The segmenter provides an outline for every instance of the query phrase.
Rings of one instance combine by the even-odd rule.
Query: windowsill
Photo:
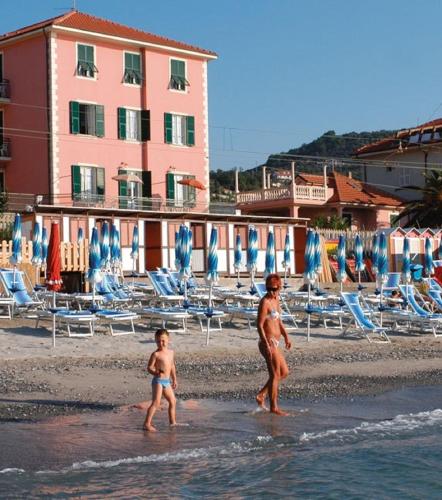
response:
[[[97,81],[98,80],[96,76],[92,77],[83,76],[76,74],[75,77],[81,80],[93,81]]]
[[[78,134],[72,133],[69,134],[72,136],[77,136],[83,138],[98,139],[102,139],[106,137],[104,136],[99,136],[88,134],[76,133]]]
[[[173,93],[183,94],[187,94],[190,92],[187,89],[183,90],[181,90],[169,88],[168,90]]]
[[[123,86],[135,88],[141,88],[142,86],[142,84],[138,84],[134,83],[134,84],[126,82],[122,82]]]
[[[143,142],[147,142],[149,141],[144,141],[132,139],[127,139],[128,138],[124,139],[119,139],[122,140],[126,143],[136,145],[141,145],[145,143]]]
[[[194,146],[185,145],[170,143],[166,143],[167,145],[177,148],[190,148]]]

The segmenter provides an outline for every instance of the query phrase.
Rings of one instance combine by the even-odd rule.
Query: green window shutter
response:
[[[80,166],[76,165],[72,165],[71,168],[72,190],[72,196],[75,200],[75,195],[79,195],[81,192],[81,173]]]
[[[150,140],[150,111],[148,110],[141,110],[141,141],[146,141]]]
[[[96,168],[96,178],[97,192],[96,194],[104,196],[105,192],[105,169],[103,168]]]
[[[95,108],[96,116],[95,131],[95,135],[98,137],[104,137],[104,106],[100,105],[96,105]]]
[[[132,69],[135,71],[140,72],[141,70],[141,57],[142,56],[133,54],[132,61]]]
[[[70,107],[70,132],[73,134],[77,134],[79,133],[80,123],[80,106],[78,102],[72,101],[69,103]]]
[[[119,207],[122,208],[127,208],[128,200],[126,199],[128,190],[127,188],[128,186],[126,181],[120,181],[118,182],[119,192],[119,197],[122,197],[119,201]],[[127,170],[118,169],[118,175],[127,173]]]
[[[193,116],[188,116],[187,119],[187,145],[190,146],[194,146],[195,144],[195,120]]]
[[[132,54],[128,53],[125,53],[125,70],[132,69]]]
[[[85,47],[86,51],[86,62],[91,63],[89,64],[94,64],[94,47],[92,46],[87,46]]]
[[[118,138],[123,140],[126,139],[126,109],[124,108],[118,108]]]
[[[141,177],[143,182],[142,189],[142,197],[147,198],[151,198],[152,196],[152,188],[151,175],[151,171],[144,171],[144,169],[141,173],[143,177]]]
[[[174,174],[172,173],[167,173],[166,176],[167,199],[174,200],[175,198],[175,185]]]
[[[77,57],[78,61],[86,61],[86,48],[84,45],[80,45],[80,43],[77,47]]]
[[[171,59],[171,76],[175,76],[181,78],[185,78],[185,62],[183,61]]]
[[[168,113],[164,113],[164,125],[165,139],[165,143],[171,144],[172,142],[172,114]]]

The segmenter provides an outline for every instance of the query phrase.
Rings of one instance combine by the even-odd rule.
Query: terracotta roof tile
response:
[[[49,26],[58,26],[76,29],[83,31],[96,33],[139,41],[139,42],[150,43],[167,47],[190,51],[202,54],[207,56],[216,57],[216,53],[205,49],[157,35],[133,28],[107,20],[76,11],[70,11],[72,12],[40,22],[0,36],[0,41],[2,41]]]

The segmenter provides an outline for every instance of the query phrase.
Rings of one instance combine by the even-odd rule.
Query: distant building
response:
[[[442,161],[442,119],[439,118],[415,127],[401,130],[394,135],[361,147],[355,151],[355,157],[361,160],[368,160],[363,166],[364,181],[373,184],[390,193],[398,194],[403,198],[409,200],[417,198],[417,193],[409,190],[398,190],[398,188],[409,185],[424,186],[424,178],[421,174],[436,166],[440,168]]]

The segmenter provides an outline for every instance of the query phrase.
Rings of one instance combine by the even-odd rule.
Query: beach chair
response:
[[[435,307],[440,311],[442,312],[442,289],[441,291],[437,290],[431,290],[431,288],[428,292],[428,296],[432,302]]]
[[[420,323],[429,326],[430,329],[435,337],[442,336],[441,332],[437,334],[438,328],[442,326],[442,314],[430,312],[423,298],[413,285],[400,285],[400,291],[406,302],[410,307],[415,316],[415,320],[420,320]]]
[[[366,310],[363,309],[360,303],[360,295],[355,292],[343,292],[341,295],[347,308],[351,314],[351,318],[342,333],[342,336],[345,336],[352,332],[355,332],[363,335],[370,342],[389,343],[390,341],[385,329],[378,324],[376,319],[373,314],[370,318]],[[371,337],[376,335],[376,339]]]
[[[433,278],[423,278],[422,281],[428,286],[430,290],[434,290],[442,292],[442,287],[438,282],[438,281]]]
[[[99,320],[99,324],[103,325],[108,328],[109,331],[112,336],[126,335],[135,333],[134,321],[140,317],[134,312],[130,311],[106,310],[100,310],[96,312],[96,316]],[[126,325],[126,328],[117,328],[118,325]]]
[[[14,304],[12,313],[16,312],[20,315],[24,314],[29,315],[30,312],[43,309],[45,304],[41,300],[37,300],[36,297],[30,294],[25,284],[23,271],[11,269],[0,269],[0,279],[7,297],[13,299]]]
[[[296,320],[292,313],[291,313],[285,300],[281,295],[280,297],[280,301],[282,313],[281,314],[281,320],[291,324],[291,326],[287,326],[287,329],[294,329],[298,327]],[[267,293],[265,282],[255,282],[255,288],[258,295],[261,300]]]
[[[400,283],[401,277],[401,273],[399,272],[389,272],[387,275],[387,279],[385,284],[384,284],[382,288],[384,296],[390,296],[393,291],[398,289]]]
[[[151,327],[154,320],[159,320],[163,328],[166,328],[168,323],[169,324],[181,325],[181,328],[168,328],[169,332],[180,332],[184,333],[187,332],[187,320],[191,318],[191,316],[187,311],[187,310],[181,307],[160,307],[146,306],[136,309],[135,311],[139,316],[150,320],[149,328]]]
[[[167,274],[162,273],[157,271],[148,271],[147,274],[151,282],[154,289],[155,294],[163,306],[167,304],[181,304],[184,299],[183,295],[180,295],[176,293],[171,285]]]

